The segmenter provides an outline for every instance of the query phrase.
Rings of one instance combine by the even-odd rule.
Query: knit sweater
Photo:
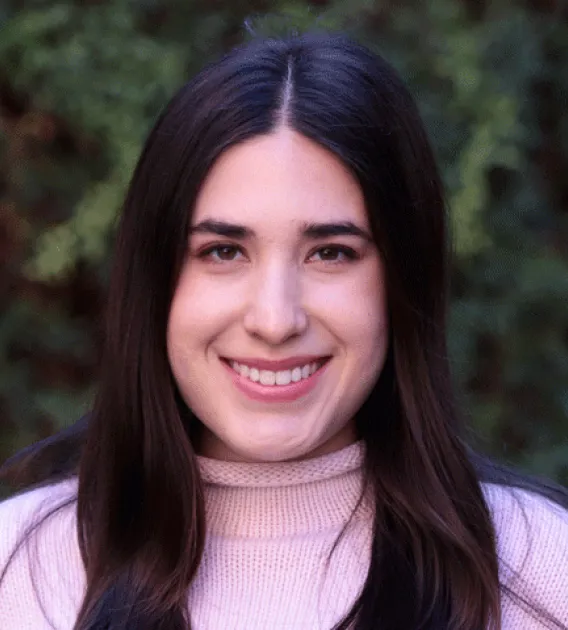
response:
[[[357,502],[361,490],[363,443],[355,443],[337,452],[304,461],[279,463],[245,463],[225,462],[199,457],[199,464],[205,485],[207,532],[203,558],[187,597],[193,629],[199,630],[329,630],[349,611],[365,580],[369,561],[371,511],[368,502],[361,505],[332,553],[332,548]],[[17,554],[0,587],[0,629],[5,630],[70,630],[76,618],[86,580],[77,542],[75,502],[71,503],[46,523],[30,545]],[[539,601],[564,624],[568,626],[568,513],[547,500],[530,493],[488,485],[483,487],[497,529],[502,581],[514,587],[521,587],[531,600]],[[23,493],[0,504],[0,569],[30,518],[40,516],[51,506],[76,494],[77,480],[71,480]],[[536,630],[546,627],[503,596],[503,630]]]

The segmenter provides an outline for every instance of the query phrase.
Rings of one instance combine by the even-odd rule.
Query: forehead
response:
[[[259,136],[232,147],[222,154],[211,169],[197,197],[192,219],[192,225],[210,218],[235,222],[253,227],[258,231],[299,230],[306,222],[324,221],[328,222],[351,221],[365,228],[368,224],[363,195],[356,178],[334,154],[308,138],[286,128],[268,135]]]

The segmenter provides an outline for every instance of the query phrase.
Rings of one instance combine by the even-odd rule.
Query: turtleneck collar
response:
[[[364,444],[360,441],[333,453],[301,461],[268,463],[250,463],[219,461],[200,456],[198,460],[202,478],[205,484],[207,516],[207,530],[209,534],[232,537],[269,538],[323,533],[341,527],[351,515],[361,494]],[[368,512],[368,506],[363,506],[356,517]]]

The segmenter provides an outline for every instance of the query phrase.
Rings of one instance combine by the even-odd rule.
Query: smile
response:
[[[264,402],[290,402],[303,397],[310,393],[317,385],[329,366],[331,357],[325,357],[285,369],[275,371],[249,365],[228,359],[223,359],[221,362],[231,377],[233,383],[239,392],[254,400]]]
[[[243,377],[248,379],[253,382],[266,386],[285,386],[291,383],[296,383],[307,379],[315,373],[325,363],[326,359],[309,363],[302,366],[297,366],[292,369],[274,371],[253,367],[233,361],[228,362],[232,369]]]

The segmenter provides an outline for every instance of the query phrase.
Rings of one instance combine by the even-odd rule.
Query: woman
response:
[[[450,630],[568,628],[568,502],[565,490],[532,482],[480,459],[465,446],[452,393],[446,345],[447,261],[446,222],[441,184],[416,107],[393,69],[367,50],[339,37],[322,35],[256,42],[238,49],[201,72],[176,95],[151,131],[128,191],[117,239],[98,395],[92,413],[72,430],[21,454],[4,472],[6,479],[56,461],[39,486],[4,503],[0,509],[2,573],[0,610],[3,628],[147,629],[315,629]]]

